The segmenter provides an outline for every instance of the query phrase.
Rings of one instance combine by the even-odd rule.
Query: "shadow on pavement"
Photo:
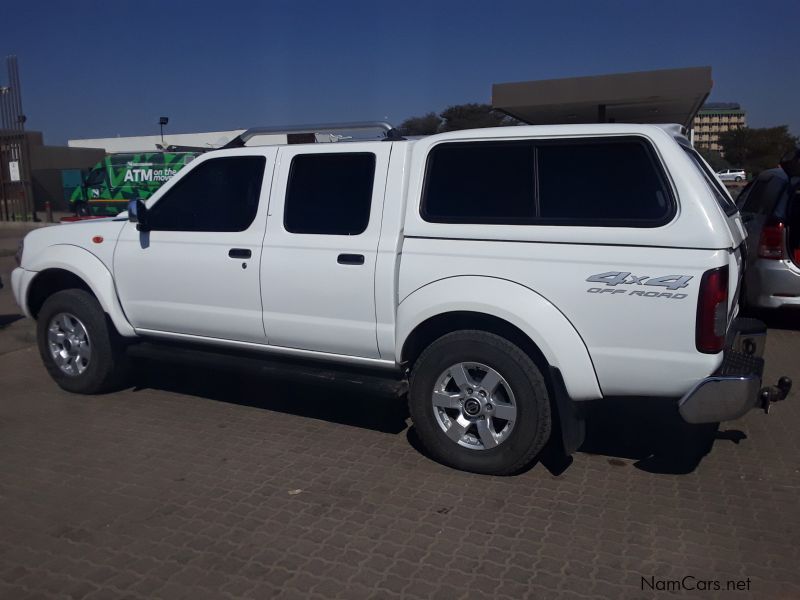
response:
[[[737,444],[747,436],[739,430],[718,431],[719,424],[690,425],[684,422],[677,412],[675,401],[670,399],[650,398],[617,398],[597,401],[587,407],[587,437],[580,450],[585,453],[608,456],[610,466],[624,466],[628,464],[624,459],[635,460],[634,467],[647,472],[667,474],[685,474],[694,471],[702,460],[711,450],[715,440],[729,440]]]
[[[319,371],[315,372],[281,364],[265,363],[256,369],[244,368],[207,367],[199,365],[176,364],[137,356],[134,365],[135,390],[150,388],[316,419],[388,433],[397,434],[406,429],[407,408],[404,396],[399,395],[398,382],[384,382],[362,381],[351,375]]]
[[[20,314],[4,314],[0,316],[0,328],[3,328],[19,320],[25,318]]]
[[[406,433],[409,444],[422,454],[428,457],[413,427],[407,428],[408,414],[404,383],[368,375],[329,370],[321,367],[243,358],[219,364],[214,354],[199,362],[195,353],[190,361],[181,360],[181,355],[169,352],[169,357],[135,353],[135,390],[150,388],[274,411],[393,434]],[[677,414],[675,400],[655,398],[615,398],[594,401],[586,405],[587,430],[586,439],[578,452],[608,457],[610,467],[632,466],[645,472],[668,474],[685,474],[694,471],[716,440],[738,444],[748,436],[737,430],[719,430],[718,424],[688,425]],[[559,434],[555,429],[551,440],[534,463],[525,472],[540,464],[556,477],[568,469],[573,460],[559,448]]]
[[[778,329],[800,331],[800,309],[787,309],[767,310],[749,309],[745,311],[747,316],[759,319],[765,323],[769,329]]]

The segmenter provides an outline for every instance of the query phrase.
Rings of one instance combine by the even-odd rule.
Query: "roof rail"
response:
[[[340,139],[344,137],[336,132],[345,132],[376,131],[383,140],[395,141],[404,139],[392,125],[386,122],[376,121],[372,122],[360,122],[317,124],[265,127],[257,127],[248,129],[225,144],[221,149],[244,147],[248,141],[254,137],[264,135],[286,134],[296,138],[294,142],[290,139],[289,143],[307,143],[314,140],[307,137],[322,134],[338,135]]]

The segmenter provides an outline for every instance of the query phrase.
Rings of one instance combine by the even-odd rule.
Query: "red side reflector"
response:
[[[699,352],[713,354],[722,351],[724,347],[727,327],[728,303],[728,266],[706,271],[702,277],[698,299],[696,327],[696,347]]]
[[[763,227],[760,238],[758,254],[760,258],[780,260],[785,258],[785,226],[782,221],[774,219],[770,219]]]
[[[104,238],[103,237],[98,235],[99,236],[95,236],[92,238],[92,242],[98,244],[103,242],[104,240]]]

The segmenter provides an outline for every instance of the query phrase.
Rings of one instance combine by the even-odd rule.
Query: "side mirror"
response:
[[[136,198],[129,201],[128,206],[128,220],[133,223],[137,223],[137,231],[149,231],[150,229],[148,222],[148,214],[146,205],[141,199]]]

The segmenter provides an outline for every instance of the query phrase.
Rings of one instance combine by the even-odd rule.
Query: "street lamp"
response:
[[[169,120],[168,117],[161,116],[159,120],[160,129],[161,135],[162,147],[164,144],[163,131],[163,127],[168,124]]]

